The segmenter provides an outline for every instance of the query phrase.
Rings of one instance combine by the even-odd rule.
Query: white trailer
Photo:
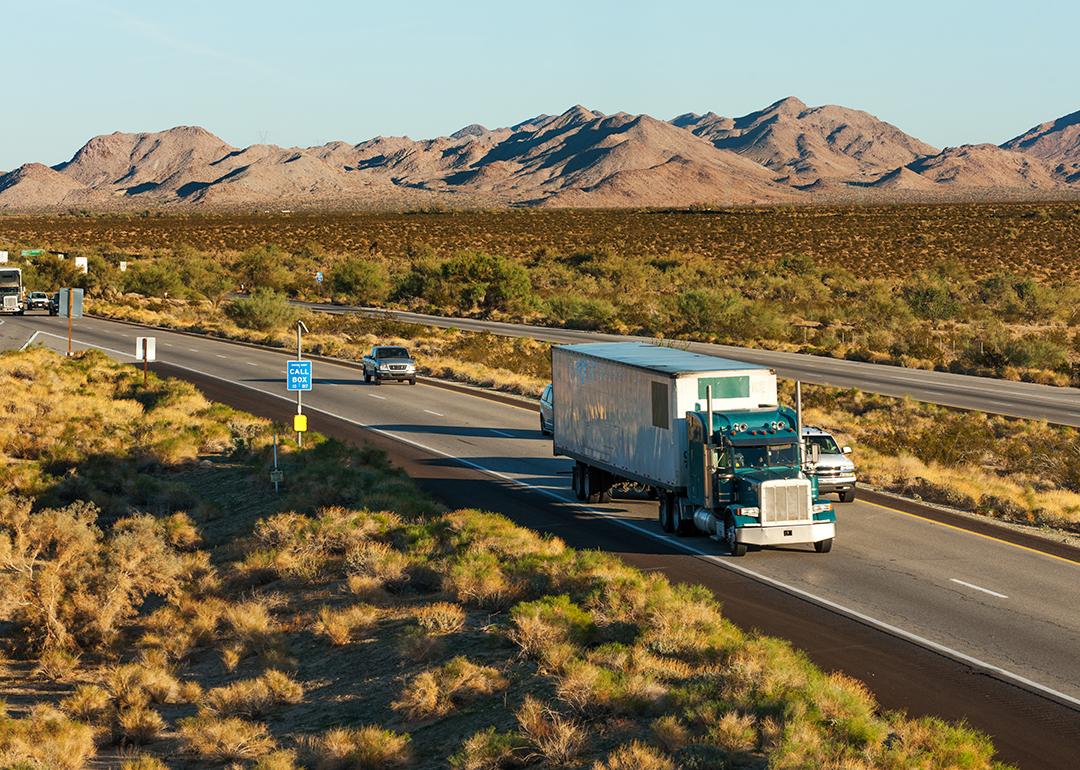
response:
[[[554,453],[575,459],[575,487],[591,502],[603,502],[608,497],[612,479],[627,480],[652,488],[684,495],[686,487],[686,413],[706,408],[706,388],[711,388],[714,410],[739,410],[778,407],[776,373],[769,368],[647,343],[589,343],[552,348],[552,375],[554,408],[553,435]],[[591,469],[598,469],[612,478],[598,479]]]

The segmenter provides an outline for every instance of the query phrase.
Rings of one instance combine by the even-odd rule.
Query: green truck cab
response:
[[[708,411],[695,411],[686,413],[687,439],[687,479],[686,500],[693,509],[693,529],[701,530],[726,544],[733,555],[744,555],[749,545],[778,545],[811,542],[820,554],[831,550],[836,518],[832,503],[819,495],[816,477],[805,472],[796,411],[785,407],[713,412],[710,431]],[[680,525],[690,532],[690,517],[681,516]]]

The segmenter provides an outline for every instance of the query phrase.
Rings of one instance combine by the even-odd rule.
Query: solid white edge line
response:
[[[975,584],[954,578],[949,578],[950,582],[956,583],[963,586],[986,593],[993,596],[1004,599],[1009,599],[1007,595],[988,589],[982,587]]]
[[[1072,708],[1080,710],[1080,698],[1076,698],[990,663],[984,661],[806,591],[699,549],[593,507],[581,505],[575,500],[559,492],[537,486],[419,442],[329,411],[308,405],[308,411],[320,413],[395,440],[438,455],[512,484],[534,491],[691,554],[723,568],[736,572],[880,630],[953,659],[994,674],[1013,683],[1063,702]],[[292,398],[182,365],[161,361],[178,368],[293,403]],[[79,343],[111,352],[120,352],[90,343]],[[41,333],[62,339],[67,338],[46,332]],[[129,358],[135,358],[127,354],[119,353]]]

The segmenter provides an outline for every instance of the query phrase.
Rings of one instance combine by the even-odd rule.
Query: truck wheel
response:
[[[675,529],[675,524],[673,515],[674,499],[673,495],[664,491],[659,491],[659,519],[661,527],[665,532],[672,533]]]
[[[827,538],[827,539],[813,543],[816,553],[827,553],[831,551],[833,542],[833,538]]]
[[[580,501],[585,501],[584,478],[587,473],[587,466],[580,462],[576,462],[572,474],[572,488],[575,498]]]
[[[365,384],[370,384],[371,382],[371,377],[370,373],[366,370],[364,370],[364,374],[363,375]]]
[[[377,374],[373,376],[374,385],[379,386],[382,384],[382,380],[380,376]]]
[[[854,501],[856,496],[855,490],[851,490],[839,493],[840,502],[846,503],[850,503]]]
[[[598,469],[587,467],[584,474],[583,483],[584,488],[583,490],[585,500],[592,504],[597,504],[602,502],[603,491],[601,486],[598,482],[599,473]]]
[[[736,557],[741,557],[745,556],[748,550],[747,544],[737,542],[736,537],[736,529],[733,521],[729,518],[724,524],[725,543],[731,556]]]

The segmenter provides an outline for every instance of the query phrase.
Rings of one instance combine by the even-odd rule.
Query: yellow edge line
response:
[[[1045,551],[1015,543],[1010,541],[930,518],[866,500],[861,500],[866,504],[926,522],[982,538],[1063,562],[1076,567],[1080,566],[1078,562]]]

